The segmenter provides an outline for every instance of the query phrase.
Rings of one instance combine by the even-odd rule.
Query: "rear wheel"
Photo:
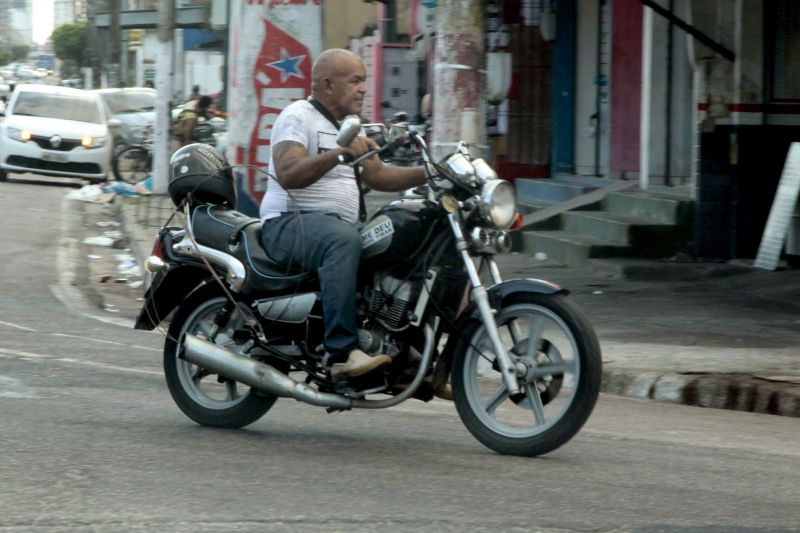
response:
[[[123,150],[114,158],[112,168],[115,178],[119,181],[131,184],[135,184],[147,178],[151,172],[151,165],[149,151],[142,147],[138,146],[132,146]]]
[[[496,319],[502,342],[515,363],[522,392],[511,396],[502,378],[494,347],[482,322],[475,321],[464,331],[454,356],[452,376],[454,399],[460,417],[470,432],[487,447],[504,454],[530,456],[545,454],[563,445],[582,427],[593,409],[600,390],[601,372],[600,347],[592,327],[581,311],[561,294],[520,293],[509,297],[497,314]]]
[[[205,426],[225,428],[239,428],[253,423],[266,413],[278,397],[255,392],[246,386],[218,375],[178,357],[181,352],[181,343],[185,334],[190,333],[242,355],[248,356],[233,340],[233,332],[242,326],[242,320],[236,312],[211,341],[215,315],[225,306],[227,299],[211,288],[201,290],[182,304],[172,320],[164,347],[164,368],[166,380],[171,394],[178,407],[191,419]]]
[[[0,182],[3,182],[7,181],[7,172],[1,169],[0,170]]]

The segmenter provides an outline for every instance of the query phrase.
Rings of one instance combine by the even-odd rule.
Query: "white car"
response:
[[[23,173],[28,172],[50,175],[79,177],[99,182],[106,180],[111,165],[112,141],[110,127],[118,127],[118,121],[109,120],[98,95],[79,89],[42,85],[20,85],[15,88],[5,112],[5,118],[0,126],[0,181],[5,180],[7,172]]]

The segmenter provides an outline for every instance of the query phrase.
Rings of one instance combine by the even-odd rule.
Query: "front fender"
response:
[[[209,278],[209,273],[206,269],[188,265],[180,265],[161,272],[157,273],[145,294],[145,302],[134,325],[134,329],[147,330],[152,330],[160,324],[173,310],[182,301],[192,292]]]
[[[569,291],[556,283],[545,280],[529,278],[507,280],[488,288],[487,292],[490,303],[493,309],[499,309],[509,297],[522,293],[553,294],[558,293],[567,295]],[[454,329],[448,331],[448,340],[442,352],[441,356],[448,368],[454,351],[460,337],[459,332],[467,331],[467,327],[471,321],[481,321],[480,312],[473,301],[461,314],[457,320]]]
[[[495,309],[501,306],[507,297],[513,294],[527,292],[543,294],[552,294],[556,293],[569,294],[568,290],[556,283],[545,280],[532,278],[515,279],[507,280],[492,286],[487,289],[489,299],[492,306]]]

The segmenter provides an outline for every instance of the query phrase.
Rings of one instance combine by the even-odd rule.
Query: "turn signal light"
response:
[[[524,223],[524,218],[520,212],[518,211],[515,215],[514,219],[511,225],[508,229],[511,231],[517,230],[522,228]]]
[[[84,135],[81,142],[82,146],[87,147],[91,147],[93,144],[93,140],[92,136],[88,135]]]
[[[21,140],[26,141],[27,141],[31,140],[32,136],[31,132],[27,130],[21,130],[20,132],[20,136]]]

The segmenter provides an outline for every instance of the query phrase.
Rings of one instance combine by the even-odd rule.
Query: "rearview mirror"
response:
[[[118,119],[114,118],[110,119],[109,119],[107,124],[109,128],[113,129],[118,128],[122,125],[122,121]]]
[[[348,147],[358,135],[361,129],[361,122],[358,116],[353,115],[346,117],[341,126],[336,141],[339,146]]]

